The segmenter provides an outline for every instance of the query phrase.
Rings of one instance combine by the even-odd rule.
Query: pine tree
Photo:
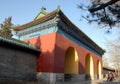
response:
[[[12,26],[12,21],[11,23],[12,18],[11,20],[12,17],[7,17],[9,18],[6,18],[4,22],[1,24],[1,28],[2,30],[0,32],[1,35],[7,38],[11,38],[12,36],[11,30],[10,30]]]

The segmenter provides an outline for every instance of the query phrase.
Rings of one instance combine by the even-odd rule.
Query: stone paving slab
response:
[[[108,81],[105,80],[107,79],[101,79],[103,80],[99,80],[87,81],[83,81],[77,82],[79,81],[75,82],[76,81],[72,82],[68,82],[60,83],[61,84],[120,84],[120,80]]]
[[[65,82],[58,82],[54,84],[120,84],[120,78],[118,79],[117,79],[113,81],[106,81],[106,79],[97,80],[89,81],[73,81],[69,82],[71,81]],[[40,82],[39,82],[0,82],[0,84],[44,84]],[[43,83],[45,84],[50,84],[52,83]]]

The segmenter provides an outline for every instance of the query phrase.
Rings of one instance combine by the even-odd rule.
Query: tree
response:
[[[83,16],[83,18],[84,18],[90,22],[97,22],[99,26],[100,25],[104,25],[104,27],[109,26],[111,30],[112,26],[118,26],[119,28],[120,24],[120,0],[90,0],[91,2],[87,7],[86,5],[87,11],[88,11],[91,13],[86,16]],[[83,4],[79,4],[78,7],[83,10],[84,10],[84,5]],[[92,20],[91,18],[92,16]]]
[[[111,63],[111,65],[114,69],[115,67],[116,72],[120,67],[120,61],[119,63],[120,57],[120,51],[119,53],[120,49],[120,38],[119,40],[115,40],[118,42],[113,41],[115,42],[108,42],[107,47],[108,45],[109,60],[110,58],[109,63]]]
[[[105,54],[102,58],[103,63],[103,67],[111,67],[109,65],[109,61],[108,56],[107,58]]]
[[[4,22],[1,24],[1,29],[3,30],[0,30],[0,34],[5,37],[9,38],[13,37],[12,36],[11,30],[10,30],[12,26],[12,21],[11,23],[12,18],[11,20],[12,17],[7,17],[9,18],[6,18]]]

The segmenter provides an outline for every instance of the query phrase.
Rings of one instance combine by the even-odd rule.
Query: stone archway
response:
[[[78,59],[78,55],[76,50],[74,49],[76,48],[70,47],[66,50],[65,57],[65,66],[64,67],[65,79],[71,79],[72,77],[72,75],[80,73],[79,72]]]
[[[86,80],[94,80],[94,65],[92,56],[89,55],[91,54],[87,54],[86,56],[85,63],[85,68],[86,76]]]
[[[101,63],[98,59],[97,64],[97,78],[100,79],[101,79],[102,74],[102,70]]]

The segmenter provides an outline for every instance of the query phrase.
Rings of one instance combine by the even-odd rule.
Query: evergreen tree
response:
[[[11,30],[10,30],[12,26],[12,21],[11,23],[12,18],[11,20],[12,17],[9,17],[5,19],[5,21],[1,24],[1,28],[2,30],[0,32],[1,35],[8,38],[11,38],[12,36]]]

